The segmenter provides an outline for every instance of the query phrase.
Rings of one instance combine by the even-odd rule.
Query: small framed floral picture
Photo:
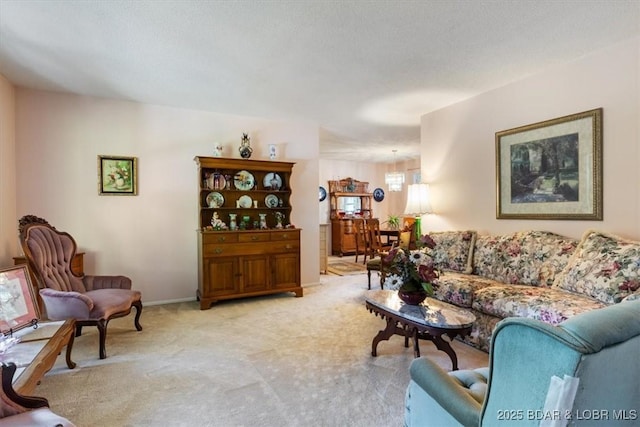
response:
[[[99,195],[137,195],[137,157],[108,156],[98,155],[98,187]]]

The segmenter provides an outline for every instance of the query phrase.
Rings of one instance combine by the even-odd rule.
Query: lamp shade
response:
[[[430,202],[429,185],[422,183],[417,184],[412,184],[408,186],[408,193],[407,202],[404,213],[407,215],[414,215],[418,216],[431,213],[433,212]]]

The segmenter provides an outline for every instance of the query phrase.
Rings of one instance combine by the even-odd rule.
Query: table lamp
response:
[[[430,202],[429,191],[429,185],[424,183],[419,183],[417,184],[412,184],[408,186],[408,192],[407,203],[405,209],[405,215],[415,215],[415,227],[416,240],[419,240],[422,234],[421,231],[421,215],[428,214],[433,212]]]

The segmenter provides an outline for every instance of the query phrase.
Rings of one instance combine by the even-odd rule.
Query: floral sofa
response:
[[[443,301],[471,310],[477,318],[470,335],[464,339],[467,343],[488,352],[492,333],[498,321],[508,317],[521,317],[534,319],[555,325],[577,314],[620,302],[624,299],[640,299],[640,242],[635,242],[597,231],[590,230],[579,240],[544,231],[523,231],[505,235],[479,235],[474,231],[454,231],[429,233],[437,244],[430,254],[442,271],[434,297]]]

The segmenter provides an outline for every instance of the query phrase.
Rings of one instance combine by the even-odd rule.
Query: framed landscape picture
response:
[[[600,108],[496,133],[497,219],[546,219],[603,220],[602,195],[602,109]]]
[[[98,185],[99,195],[137,195],[137,157],[104,156],[98,155]]]
[[[32,285],[27,270],[26,265],[22,265],[3,269],[0,269],[0,331],[5,334],[36,324],[39,317],[39,312]]]

